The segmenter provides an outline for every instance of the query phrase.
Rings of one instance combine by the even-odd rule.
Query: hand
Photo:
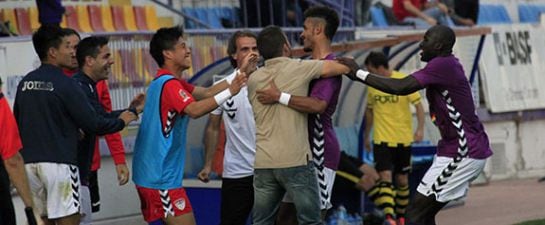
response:
[[[356,182],[356,188],[358,189],[366,192],[370,190],[376,184],[376,180],[372,178],[373,177],[366,174],[364,174],[359,180],[357,184]]]
[[[352,80],[358,80],[357,76],[356,78],[356,73],[360,68],[360,67],[355,61],[353,58],[342,57],[338,57],[336,58],[337,62],[338,62],[348,67],[349,67],[350,71],[348,74],[345,74]]]
[[[145,103],[145,95],[144,93],[140,93],[134,97],[129,106],[129,108],[135,108],[139,114],[140,113],[143,111]]]
[[[205,183],[209,182],[209,176],[211,172],[211,167],[209,166],[205,166],[198,174],[198,179]]]
[[[125,122],[125,126],[129,124],[131,122],[138,119],[138,116],[136,115],[132,112],[128,110],[126,110],[120,114],[119,119],[121,119]]]
[[[366,137],[364,140],[364,145],[365,149],[367,152],[371,152],[371,139],[370,137]]]
[[[417,129],[414,134],[414,142],[421,142],[423,139],[423,129]]]
[[[128,182],[129,178],[129,170],[126,164],[120,164],[116,166],[117,177],[119,185],[124,185]]]
[[[240,90],[244,85],[245,87],[248,78],[247,77],[246,73],[241,71],[238,74],[233,80],[228,88],[229,88],[230,91],[232,96],[237,95]]]
[[[258,54],[254,53],[249,53],[251,54],[248,54],[244,57],[240,66],[239,69],[241,72],[245,72],[246,74],[250,74],[257,69],[257,64],[259,60],[259,58]]]
[[[448,14],[449,10],[447,6],[446,5],[442,3],[438,3],[437,6],[441,12],[446,13],[444,14]]]
[[[258,90],[256,92],[258,101],[262,104],[273,104],[277,103],[280,97],[281,93],[274,83],[274,79],[269,82],[269,87],[268,89],[264,89]]]
[[[37,225],[37,223],[36,218],[34,214],[33,209],[32,207],[27,207],[24,209],[28,224],[29,225]]]

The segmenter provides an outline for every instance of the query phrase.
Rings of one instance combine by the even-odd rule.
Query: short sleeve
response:
[[[421,99],[421,96],[419,92],[417,91],[408,95],[408,98],[411,103],[411,104],[415,105],[419,103],[420,103]]]
[[[195,88],[195,86],[187,82],[186,80],[181,79],[179,80],[185,90],[190,93],[194,93],[193,92]]]
[[[0,140],[2,140],[0,143],[0,154],[2,159],[4,160],[9,158],[16,154],[22,147],[21,139],[20,138],[18,128],[14,117],[5,98],[1,97],[0,100]]]
[[[317,79],[321,77],[323,70],[324,61],[322,60],[300,60],[298,64],[301,74],[305,76],[305,79],[310,80]]]
[[[441,60],[436,58],[428,63],[424,68],[412,74],[411,75],[418,81],[421,86],[426,87],[430,85],[437,85],[444,84],[450,82],[450,81],[447,76],[446,78],[447,73],[443,70],[441,70],[441,64],[443,64]]]
[[[367,99],[367,107],[369,108],[373,108],[373,107],[375,103],[373,95],[373,88],[369,87],[368,86]]]
[[[181,114],[183,114],[184,109],[191,103],[195,101],[193,97],[189,91],[184,88],[183,83],[173,79],[166,82],[163,89],[162,96],[162,106],[168,109],[172,109]]]

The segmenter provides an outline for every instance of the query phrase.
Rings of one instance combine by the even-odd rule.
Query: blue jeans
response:
[[[437,7],[433,7],[423,11],[423,13],[437,20],[438,24],[444,25],[447,26],[453,26],[454,24],[450,17],[444,13]],[[429,24],[424,20],[420,18],[416,17],[407,17],[402,21],[405,22],[410,22],[414,23],[416,27],[430,27],[431,25]]]
[[[322,224],[320,216],[320,207],[318,186],[313,163],[308,163],[307,165],[294,167],[273,169],[255,169],[254,174],[254,200],[253,225],[272,225],[274,223],[280,202],[287,191],[290,194],[297,211],[297,215],[298,223],[302,225],[309,225]]]

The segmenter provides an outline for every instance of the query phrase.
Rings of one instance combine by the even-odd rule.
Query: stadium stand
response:
[[[20,35],[28,35],[32,34],[31,24],[28,10],[25,8],[14,8],[17,20],[17,26]]]
[[[9,22],[10,24],[10,30],[11,28],[13,33],[19,34],[19,33],[15,11],[13,8],[5,8],[0,10],[0,18],[5,22]]]
[[[540,19],[541,14],[545,14],[545,5],[529,4],[519,4],[518,7],[519,21],[522,23],[538,23]]]
[[[90,14],[88,13],[88,9],[86,5],[78,5],[74,8],[76,9],[76,14],[78,23],[80,30],[80,32],[89,33],[93,33],[91,32],[96,31],[98,30],[93,30],[90,21]]]
[[[479,10],[478,23],[479,24],[508,24],[512,23],[512,21],[506,9],[503,5],[495,4],[480,4]]]

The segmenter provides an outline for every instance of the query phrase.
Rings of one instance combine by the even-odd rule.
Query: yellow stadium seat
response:
[[[75,13],[76,11],[79,26],[82,32],[87,33],[91,33],[93,32],[93,28],[92,30],[90,23],[88,10],[86,5],[78,5],[77,4]]]
[[[147,28],[152,31],[155,31],[159,29],[160,28],[159,25],[156,13],[155,7],[152,5],[146,5],[145,8],[145,13]]]
[[[10,29],[16,33],[19,34],[17,21],[16,19],[15,10],[12,8],[4,8],[3,10],[2,8],[3,21],[10,21]]]
[[[137,31],[138,29],[138,28],[135,21],[135,17],[132,5],[124,5],[123,8],[123,13],[125,24],[126,27],[128,31]]]
[[[111,7],[108,5],[102,5],[101,8],[102,24],[106,32],[114,32],[115,30],[112,18]]]
[[[38,12],[37,7],[30,7],[29,9],[30,23],[31,29],[32,31],[36,31],[40,26],[39,20],[38,17]]]

